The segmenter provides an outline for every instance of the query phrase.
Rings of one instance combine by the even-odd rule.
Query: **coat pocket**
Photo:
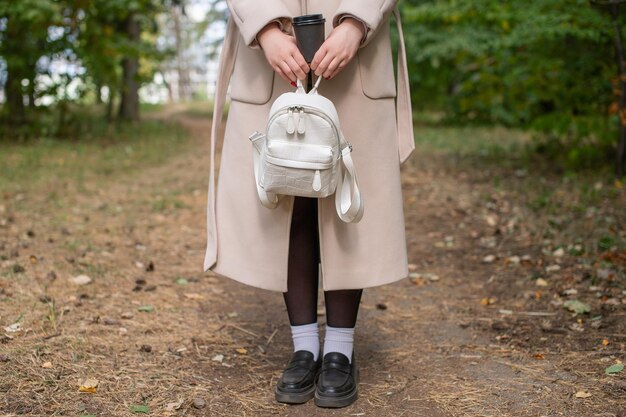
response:
[[[390,39],[389,20],[385,20],[378,32],[368,45],[358,50],[357,55],[360,77],[364,94],[368,97],[374,99],[396,97],[396,87],[393,62]]]
[[[240,101],[255,104],[264,104],[268,102],[271,97],[274,83],[274,71],[265,58],[263,51],[259,49],[254,49],[246,46],[241,39],[238,44],[235,64],[232,75],[230,95],[232,100]]]

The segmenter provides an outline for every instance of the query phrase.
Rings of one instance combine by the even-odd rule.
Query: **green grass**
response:
[[[500,127],[456,127],[434,126],[423,121],[417,121],[415,129],[417,160],[431,169],[443,169],[455,176],[466,173],[470,182],[489,186],[480,198],[487,202],[493,197],[509,199],[531,211],[540,224],[544,224],[544,238],[566,239],[563,243],[572,243],[577,237],[584,236],[587,250],[603,250],[626,247],[626,239],[619,234],[626,224],[626,213],[623,209],[626,199],[626,186],[614,180],[612,166],[590,169],[567,169],[556,163],[550,156],[535,152],[533,140],[527,133]]]
[[[6,139],[0,143],[0,190],[7,192],[36,188],[47,183],[56,183],[60,180],[71,180],[76,183],[79,190],[86,179],[92,177],[106,177],[128,173],[137,168],[162,163],[171,155],[185,149],[189,143],[187,133],[177,124],[153,120],[127,124],[95,125],[91,134],[85,134],[78,140],[72,140],[43,137],[19,143],[12,143]],[[64,190],[48,189],[46,192],[51,203],[62,197]]]

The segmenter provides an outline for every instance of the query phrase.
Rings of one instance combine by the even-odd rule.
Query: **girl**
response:
[[[354,331],[363,288],[390,283],[407,277],[408,271],[402,197],[399,167],[414,151],[410,99],[403,41],[395,0],[334,0],[318,1],[296,0],[227,0],[231,14],[221,55],[211,138],[211,162],[207,214],[208,241],[203,268],[255,287],[283,293],[292,332],[294,351],[275,388],[276,400],[288,403],[303,403],[314,397],[316,406],[342,408],[357,399],[358,374],[353,347]],[[334,197],[318,199],[282,195],[278,208],[264,208],[258,199],[252,166],[252,151],[248,136],[255,130],[264,131],[271,104],[282,93],[292,91],[297,79],[304,80],[308,75],[325,77],[318,91],[335,103],[345,137],[354,145],[353,159],[357,168],[365,212],[360,222],[347,224],[341,221],[335,213]],[[294,16],[320,13],[326,18],[326,39],[309,66],[297,48],[291,23]],[[231,101],[224,137],[217,188],[215,182],[215,153],[222,111],[229,80]],[[398,58],[398,94],[394,78],[388,20],[391,13],[396,14],[401,42]],[[318,282],[321,276],[327,316],[323,347],[320,352],[317,313]]]

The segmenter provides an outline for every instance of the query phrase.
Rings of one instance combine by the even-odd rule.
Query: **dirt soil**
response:
[[[457,416],[626,416],[626,371],[607,375],[605,368],[626,360],[626,301],[624,275],[626,252],[610,251],[594,258],[546,247],[538,231],[542,226],[514,194],[493,190],[485,172],[461,172],[436,155],[417,154],[402,168],[411,278],[364,292],[356,335],[356,353],[361,375],[358,401],[344,410],[321,410],[312,403],[292,407],[274,402],[273,387],[292,350],[287,317],[281,294],[256,289],[201,270],[205,246],[206,183],[208,179],[209,121],[180,113],[171,116],[191,130],[196,151],[173,155],[164,165],[138,170],[133,177],[88,178],[80,188],[73,182],[58,182],[54,203],[48,199],[51,190],[29,190],[0,196],[0,415],[57,416],[97,415],[212,416],[319,415],[452,417]],[[578,315],[563,307],[568,300],[583,300],[592,310]],[[83,273],[93,281],[79,285],[70,280]],[[323,297],[320,297],[320,323],[324,323]]]

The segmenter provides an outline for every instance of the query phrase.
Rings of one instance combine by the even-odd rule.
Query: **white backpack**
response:
[[[273,103],[270,111],[265,134],[256,131],[249,138],[253,145],[254,173],[259,197],[264,207],[275,208],[278,204],[278,194],[320,198],[326,197],[335,193],[335,204],[338,215],[345,222],[358,222],[362,217],[364,208],[358,185],[355,168],[351,157],[352,145],[346,141],[341,131],[337,112],[333,102],[317,93],[321,78],[320,76],[311,90],[306,93],[299,79],[296,91],[282,94]],[[343,161],[343,177],[342,172],[339,160]]]

